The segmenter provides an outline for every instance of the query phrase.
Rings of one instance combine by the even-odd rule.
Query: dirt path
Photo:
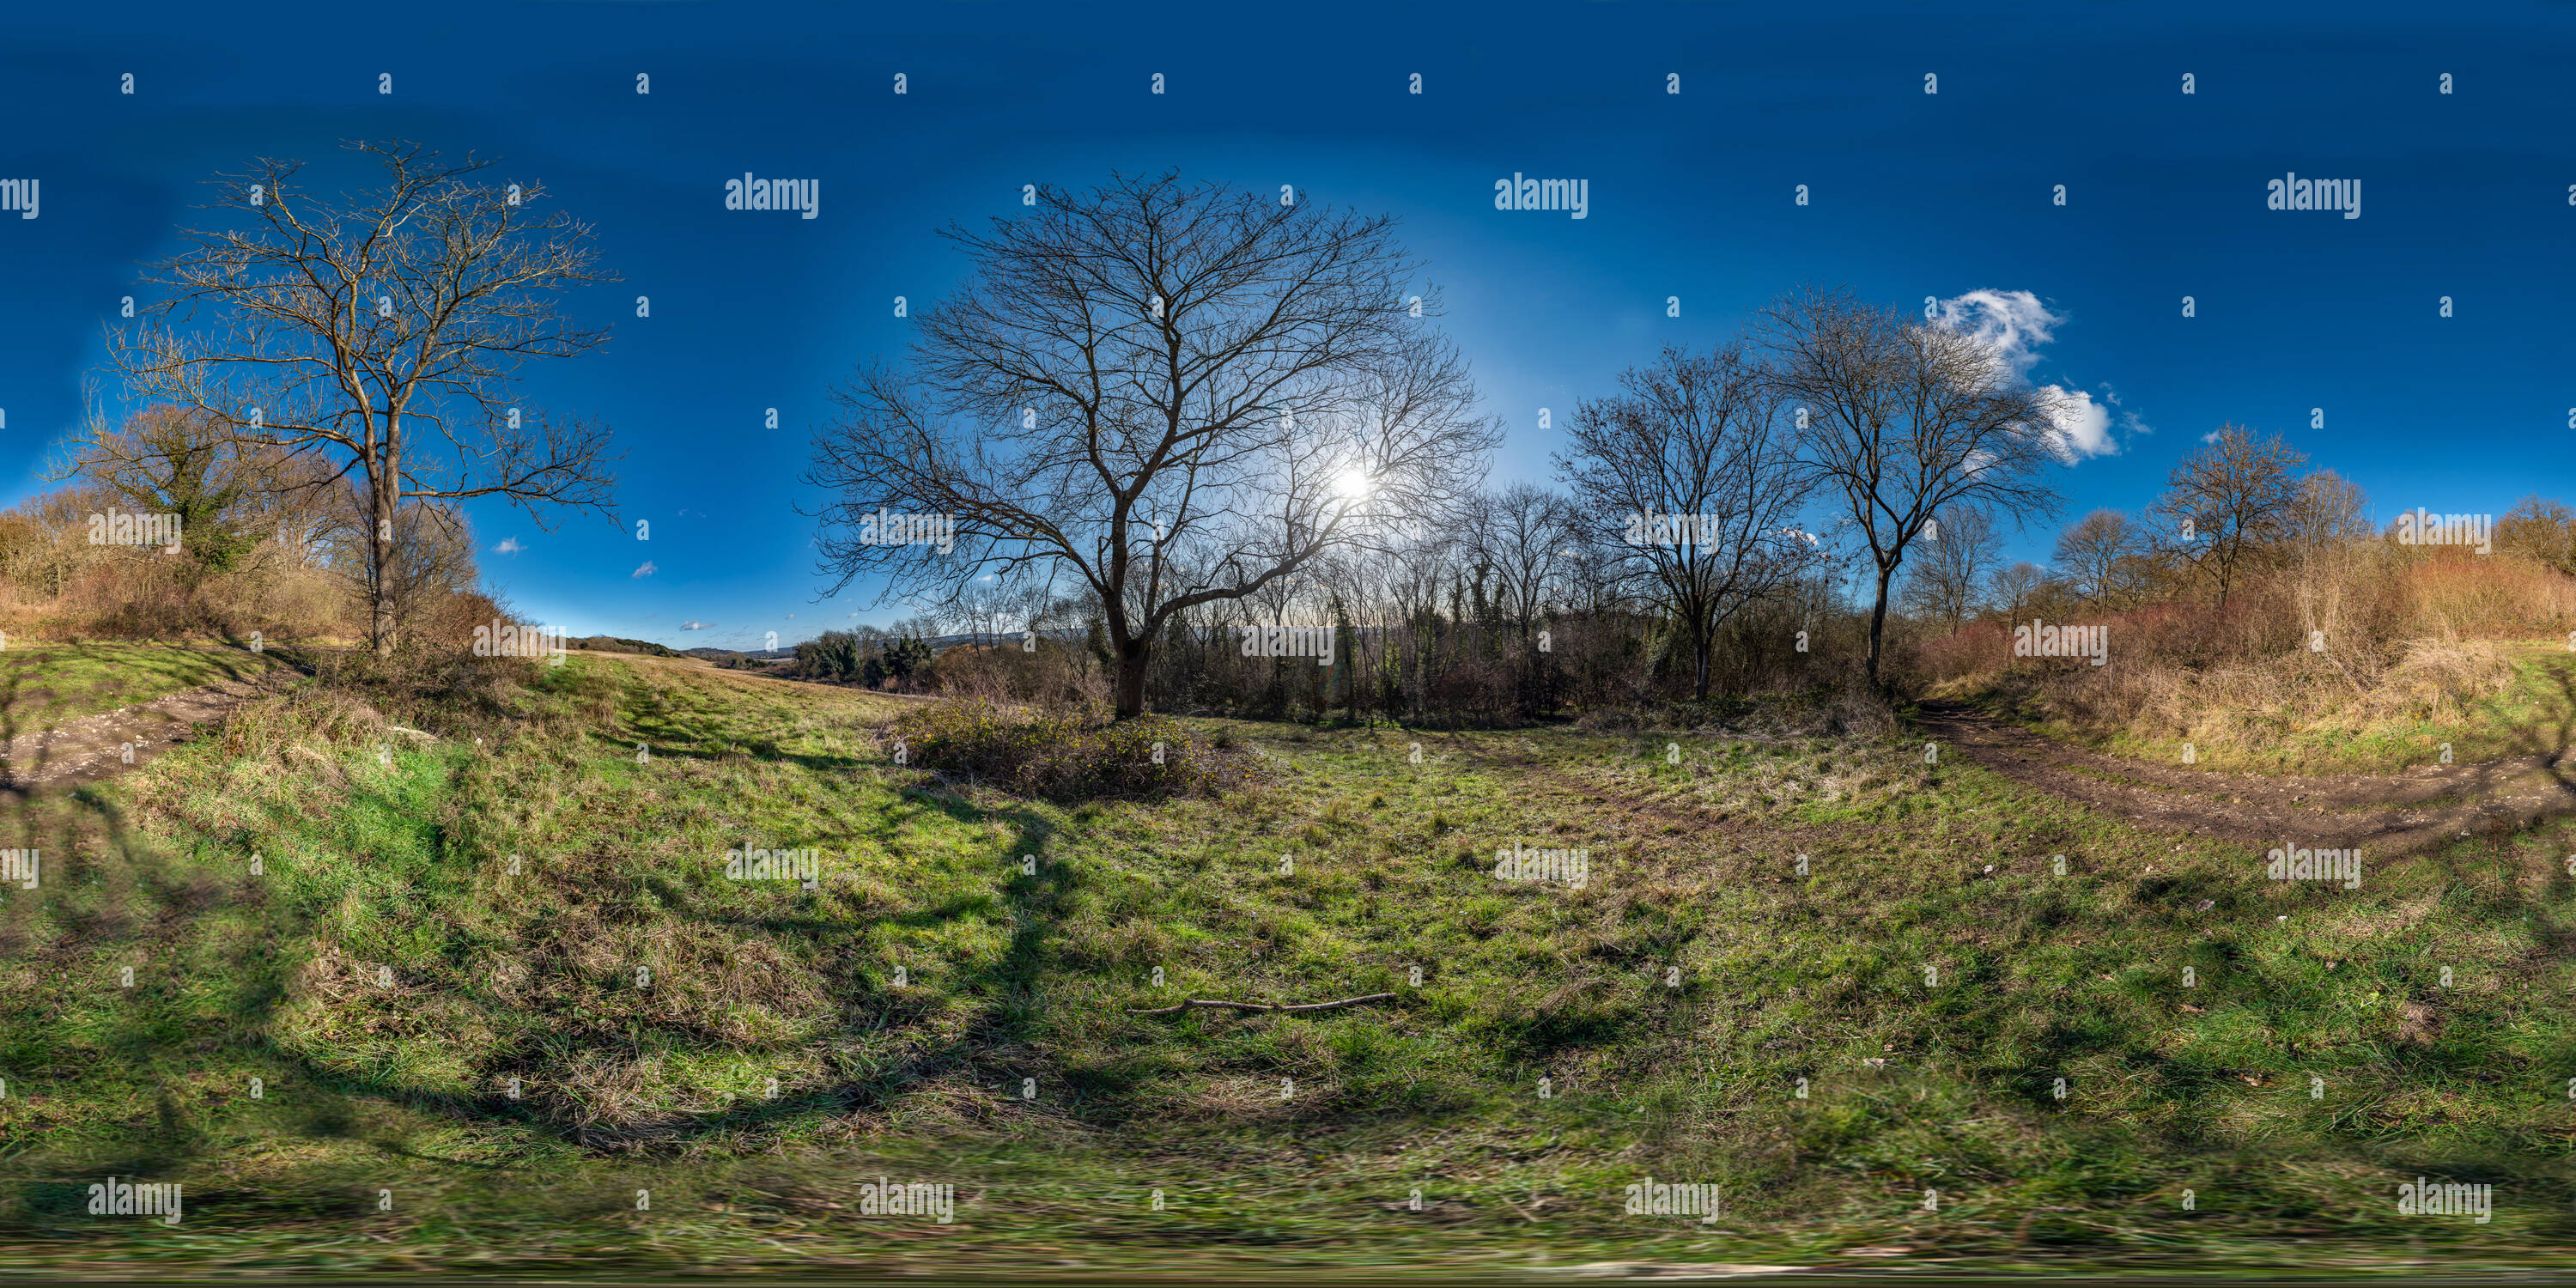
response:
[[[199,726],[218,720],[242,701],[267,691],[254,683],[226,680],[110,712],[67,720],[44,728],[19,730],[0,751],[0,794],[24,795],[91,782],[135,767],[190,737]],[[132,762],[125,760],[128,745],[132,750]]]
[[[2396,855],[2471,835],[2510,831],[2545,816],[2576,810],[2576,751],[2418,769],[2394,775],[2279,776],[2155,765],[2098,755],[1958,705],[1926,704],[1921,711],[1920,731],[1966,759],[2023,785],[2068,797],[2141,826],[2249,842],[2286,841]]]

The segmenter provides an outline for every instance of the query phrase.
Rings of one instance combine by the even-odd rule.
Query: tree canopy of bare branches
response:
[[[2300,484],[2295,471],[2306,459],[2276,436],[2258,442],[2249,429],[2230,422],[2222,426],[2202,449],[2176,465],[2169,476],[2169,488],[2149,511],[2152,536],[2160,552],[2172,563],[2210,580],[2222,605],[2247,566],[2293,535]]]
[[[836,396],[842,414],[817,438],[808,480],[836,497],[820,512],[819,567],[837,592],[861,576],[884,575],[887,591],[947,600],[984,573],[1070,578],[1099,599],[1116,667],[1115,708],[1122,718],[1143,710],[1147,661],[1158,633],[1174,615],[1203,604],[1244,598],[1334,552],[1378,540],[1395,517],[1434,522],[1477,485],[1499,430],[1474,412],[1475,392],[1463,360],[1425,321],[1437,304],[1426,289],[1407,295],[1419,268],[1396,244],[1390,220],[1162,176],[1116,176],[1087,195],[1042,187],[1033,209],[981,232],[948,231],[968,261],[968,281],[950,298],[921,314],[908,370],[872,364]],[[885,541],[879,514],[934,516],[954,533],[939,545]]]
[[[1811,485],[1795,459],[1796,437],[1783,418],[1774,384],[1740,345],[1728,344],[1702,356],[1668,347],[1655,364],[1623,373],[1621,394],[1579,403],[1569,429],[1570,447],[1556,459],[1575,495],[1578,514],[1617,531],[1618,557],[1641,568],[1693,648],[1695,697],[1708,698],[1712,644],[1720,627],[1744,606],[1783,586],[1805,567],[1816,545],[1796,522]]]
[[[575,356],[605,342],[606,332],[573,325],[557,309],[562,294],[581,285],[617,280],[599,266],[591,227],[560,211],[540,215],[545,189],[484,180],[488,160],[448,164],[415,144],[360,142],[345,145],[383,168],[377,188],[334,198],[308,194],[298,181],[302,162],[261,159],[252,170],[211,181],[230,227],[182,230],[187,249],[147,270],[145,281],[170,293],[146,306],[135,325],[110,335],[110,351],[131,399],[162,402],[214,419],[236,444],[325,457],[333,480],[355,476],[373,533],[369,563],[372,645],[381,653],[395,647],[399,616],[389,546],[405,528],[396,520],[405,500],[506,496],[543,525],[541,502],[607,511],[614,487],[606,429],[512,405],[517,368],[525,359]]]
[[[1991,571],[1999,562],[2002,547],[2001,535],[1990,511],[1970,504],[1957,504],[1936,513],[1935,526],[1907,568],[1902,599],[1910,611],[1939,622],[1945,629],[1955,632],[1976,612]]]
[[[1478,568],[1491,576],[1496,614],[1516,628],[1524,638],[1564,589],[1562,581],[1575,562],[1572,510],[1563,496],[1525,482],[1475,497],[1469,504],[1465,532]]]
[[[2124,588],[2122,582],[2128,559],[2135,551],[2138,537],[2127,517],[2112,509],[2096,509],[2059,534],[2052,554],[2058,571],[2067,579],[2077,596],[2092,605],[2109,606],[2120,598]]]

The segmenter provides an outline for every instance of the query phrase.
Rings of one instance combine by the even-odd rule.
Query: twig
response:
[[[1317,1012],[1394,999],[1398,995],[1390,992],[1353,997],[1324,1003],[1281,1005],[1198,999],[1190,999],[1170,1007],[1129,1011],[1136,1015],[1152,1015],[1173,1014],[1192,1008],[1231,1009],[1250,1012]]]

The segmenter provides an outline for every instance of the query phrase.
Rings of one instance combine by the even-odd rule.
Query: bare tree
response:
[[[1815,548],[1795,520],[1810,488],[1795,460],[1796,439],[1782,418],[1773,384],[1741,345],[1729,343],[1702,357],[1668,346],[1655,364],[1622,373],[1623,394],[1579,403],[1569,430],[1570,448],[1555,459],[1581,507],[1598,524],[1622,530],[1621,557],[1642,567],[1693,648],[1695,696],[1707,698],[1715,635],[1741,608],[1789,583]]]
[[[2078,596],[2089,604],[2104,605],[2114,601],[2122,591],[2121,580],[2138,540],[2127,518],[2116,510],[2096,509],[2062,532],[2055,543],[2053,559]]]
[[[2497,520],[2492,535],[2495,549],[2517,553],[2563,573],[2576,573],[2576,510],[2563,503],[2530,494]]]
[[[1495,611],[1526,640],[1560,588],[1562,574],[1572,562],[1571,515],[1566,498],[1534,485],[1522,483],[1476,498],[1470,503],[1467,533],[1474,559],[1493,576]]]
[[[2152,538],[2166,561],[2212,580],[2222,606],[2242,571],[2272,546],[2288,539],[2294,532],[2293,513],[2301,489],[2293,471],[2306,461],[2304,455],[2288,447],[2277,435],[2257,443],[2250,430],[2232,423],[2224,424],[2203,448],[2174,467],[2167,491],[2149,511]]]
[[[2371,539],[2377,534],[2370,518],[2368,498],[2362,489],[2333,469],[2317,469],[2300,476],[2286,516],[2287,541],[2301,559],[2312,559],[2322,552]]]
[[[2028,561],[2017,561],[2011,565],[1996,572],[1993,577],[1992,594],[1998,606],[2005,610],[2008,620],[2017,620],[2029,604],[2047,588],[2048,580],[2044,569]]]
[[[1940,622],[1948,631],[1957,632],[1976,611],[1989,575],[2000,559],[2003,541],[1990,511],[1962,502],[1937,513],[1934,532],[1930,532],[1907,569],[1901,600],[1908,611]]]
[[[808,480],[838,497],[821,512],[820,567],[836,593],[862,575],[885,574],[888,586],[948,597],[983,572],[1045,566],[1076,576],[1098,596],[1117,670],[1114,705],[1121,718],[1143,710],[1148,658],[1158,633],[1177,612],[1250,594],[1337,550],[1378,537],[1387,516],[1436,517],[1478,484],[1498,428],[1473,413],[1476,392],[1456,351],[1419,321],[1437,310],[1428,289],[1406,294],[1418,267],[1394,244],[1391,221],[1183,181],[1172,175],[1117,177],[1086,197],[1044,187],[1034,210],[979,233],[949,229],[970,263],[967,284],[922,316],[908,373],[872,365],[836,397],[844,414],[817,438]],[[955,524],[941,546],[886,541],[879,515],[900,510]]]
[[[1806,420],[1805,458],[1812,473],[1865,543],[1875,581],[1865,674],[1877,687],[1891,580],[1924,527],[1942,508],[1968,500],[2014,516],[2053,513],[2059,499],[2039,478],[2040,468],[2067,456],[2058,420],[2063,397],[2046,387],[2034,387],[1972,335],[1938,322],[1923,323],[1836,292],[1792,295],[1765,310],[1765,343],[1774,356],[1777,384]]]
[[[544,188],[482,181],[486,160],[445,165],[415,144],[359,142],[346,146],[380,163],[386,175],[378,190],[331,199],[308,196],[296,182],[302,163],[262,159],[250,173],[218,177],[215,209],[232,211],[241,227],[182,230],[188,248],[150,269],[143,280],[172,292],[146,308],[141,323],[110,335],[111,356],[134,400],[160,399],[215,419],[236,443],[328,457],[336,479],[355,475],[372,532],[367,563],[372,646],[388,653],[397,640],[396,588],[386,574],[404,500],[506,496],[542,525],[541,502],[607,511],[613,488],[606,428],[556,420],[510,404],[516,368],[526,358],[572,356],[605,342],[606,332],[575,327],[556,311],[560,294],[580,285],[617,280],[598,266],[591,228],[562,212],[538,216]]]
[[[1026,607],[1024,590],[1018,584],[1006,582],[994,575],[970,581],[953,597],[939,606],[936,614],[944,626],[960,626],[972,645],[979,648],[986,644],[988,634],[997,642],[1006,635],[1030,628],[1021,624]]]

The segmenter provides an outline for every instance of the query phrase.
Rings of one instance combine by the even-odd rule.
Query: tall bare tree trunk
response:
[[[399,462],[388,448],[381,468],[370,474],[372,532],[368,533],[370,554],[371,644],[374,655],[389,656],[395,649],[397,638],[394,583],[387,569],[393,554],[393,524],[398,515]]]
[[[1874,605],[1871,620],[1865,673],[1867,681],[1873,691],[1881,691],[1879,676],[1884,626],[1887,613],[1889,584],[1894,570],[1893,566],[1881,566],[1878,570]]]
[[[1695,681],[1694,696],[1696,701],[1705,702],[1709,696],[1713,648],[1713,633],[1706,624],[1695,622],[1693,628],[1694,677]]]

